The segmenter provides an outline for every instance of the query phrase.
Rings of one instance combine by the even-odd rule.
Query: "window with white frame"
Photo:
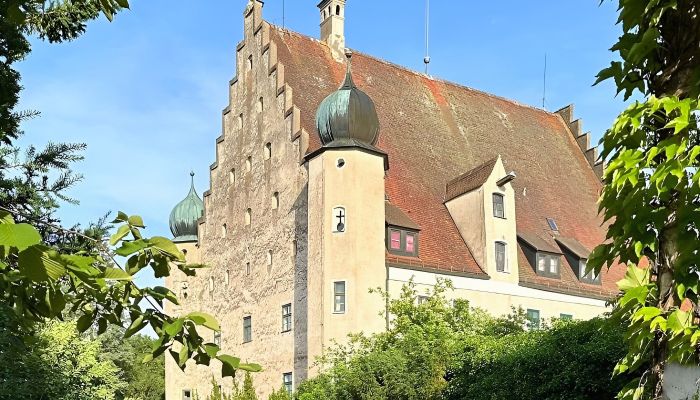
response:
[[[540,311],[535,309],[527,309],[527,312],[528,328],[532,330],[536,330],[540,329]]]
[[[346,313],[346,281],[335,281],[334,284],[334,304],[333,313]]]
[[[506,243],[502,242],[495,242],[495,247],[496,269],[497,272],[508,272],[507,259],[507,254],[506,252],[507,248]]]
[[[287,332],[291,331],[292,327],[292,307],[291,302],[290,304],[286,304],[282,306],[282,332]]]
[[[492,193],[493,209],[493,216],[499,218],[505,218],[504,195],[500,193]]]
[[[538,275],[555,278],[560,278],[560,271],[561,255],[552,253],[540,252],[536,252],[536,262],[537,266],[536,271]]]

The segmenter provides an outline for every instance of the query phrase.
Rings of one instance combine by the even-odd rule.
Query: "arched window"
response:
[[[230,271],[228,270],[225,271],[224,281],[226,286],[228,286],[230,282]]]
[[[241,112],[238,117],[237,124],[239,129],[242,129],[243,125],[243,115]]]
[[[272,266],[273,259],[272,256],[272,251],[270,250],[268,250],[267,255],[267,266],[270,267]]]
[[[253,57],[251,54],[248,58],[248,69],[249,71],[252,70],[253,66]]]
[[[263,111],[264,105],[264,101],[263,97],[260,97],[257,103],[256,109],[258,113],[261,113]]]
[[[227,234],[227,224],[224,223],[222,226],[221,231],[223,239],[224,238],[226,238]]]
[[[252,169],[252,156],[248,156],[246,160],[246,169],[249,173]]]
[[[245,213],[245,225],[250,225],[251,223],[251,216],[252,212],[251,208],[248,208]]]
[[[339,16],[340,16],[341,9],[340,5],[336,5],[336,15]]]
[[[274,211],[274,209],[278,209],[279,205],[279,192],[274,192],[271,199],[271,207]]]
[[[213,277],[210,277],[209,280],[209,291],[212,292],[213,292],[214,288],[214,282]]]
[[[236,181],[236,177],[235,175],[236,171],[235,168],[233,168],[230,170],[229,179],[231,185],[235,185]]]
[[[340,233],[345,232],[347,223],[346,220],[346,213],[344,207],[335,207],[332,214],[333,228],[333,233]]]
[[[268,142],[265,144],[264,151],[264,158],[265,160],[269,160],[271,158],[272,146],[270,142]]]

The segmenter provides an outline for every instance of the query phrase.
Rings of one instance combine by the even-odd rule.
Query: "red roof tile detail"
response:
[[[497,158],[493,158],[483,164],[448,182],[446,188],[445,200],[446,202],[480,187],[486,182],[493,171],[493,169],[497,161]]]
[[[389,155],[386,189],[390,201],[412,218],[421,228],[420,263],[451,271],[484,274],[463,240],[443,203],[446,182],[500,155],[506,169],[515,171],[518,177],[512,183],[515,193],[518,231],[540,236],[554,247],[558,247],[549,231],[545,218],[550,217],[557,221],[561,236],[576,238],[584,247],[593,248],[606,238],[597,209],[597,199],[602,186],[565,123],[559,115],[452,83],[434,79],[355,51],[352,61],[354,82],[373,99],[376,105],[381,127],[378,147]],[[272,28],[270,37],[277,45],[278,58],[285,66],[285,79],[294,91],[294,102],[301,111],[301,125],[310,135],[310,152],[320,146],[315,124],[315,112],[321,101],[341,84],[345,66],[332,58],[328,47],[323,43],[302,35]],[[615,282],[624,276],[624,269],[619,267],[602,273],[602,285],[586,285],[577,280],[572,270],[563,272],[560,280],[538,277],[524,257],[520,257],[520,281],[577,293],[610,294],[616,291]]]

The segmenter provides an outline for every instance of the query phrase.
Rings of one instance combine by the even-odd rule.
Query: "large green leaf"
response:
[[[121,281],[130,281],[134,278],[123,270],[118,268],[106,267],[104,271],[104,279],[108,280]]]
[[[625,276],[623,280],[618,281],[617,284],[620,290],[625,291],[636,287],[645,285],[649,283],[649,270],[639,268],[633,265],[629,265]]]
[[[45,281],[55,281],[64,275],[66,271],[65,261],[53,250],[43,245],[34,245],[19,253],[19,268],[21,273],[28,278],[36,282]]]
[[[121,246],[115,250],[116,254],[124,257],[132,254],[142,250],[149,247],[149,243],[143,239],[139,239],[139,240],[123,242]]]
[[[33,245],[40,243],[41,237],[38,231],[32,226],[28,224],[16,224],[2,223],[0,226],[0,247],[15,248],[21,251]]]
[[[222,377],[234,377],[236,371],[240,365],[240,359],[229,355],[220,355],[215,358],[222,362]]]
[[[125,224],[126,225],[122,225],[118,228],[117,232],[112,235],[109,242],[112,246],[116,245],[117,243],[129,234],[130,230],[130,229],[129,225]]]
[[[204,326],[212,330],[216,331],[220,331],[220,326],[216,319],[211,315],[206,313],[200,312],[192,312],[184,317],[194,322],[195,324]]]
[[[164,237],[155,236],[147,240],[150,246],[170,255],[177,258],[180,261],[185,262],[185,256],[177,247],[172,241]]]

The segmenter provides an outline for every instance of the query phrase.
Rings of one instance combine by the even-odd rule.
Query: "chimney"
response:
[[[339,61],[344,60],[345,39],[344,30],[345,0],[323,0],[317,5],[320,11],[321,21],[320,25],[321,31],[321,40],[327,43],[330,48],[334,58]]]

